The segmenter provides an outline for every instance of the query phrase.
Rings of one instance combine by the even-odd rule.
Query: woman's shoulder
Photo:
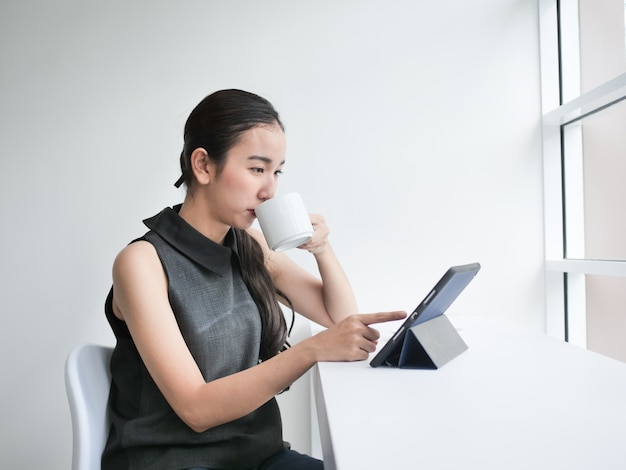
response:
[[[160,264],[155,247],[151,243],[144,239],[139,239],[134,241],[122,249],[116,256],[113,267],[114,272],[121,270],[125,271],[129,270],[133,271],[139,268],[150,266],[156,263]]]
[[[117,318],[124,321],[127,314],[122,307],[129,304],[129,298],[133,297],[137,298],[146,297],[155,298],[157,293],[163,290],[166,283],[164,274],[154,246],[141,238],[129,244],[120,251],[114,260],[112,272],[113,282],[112,309]]]

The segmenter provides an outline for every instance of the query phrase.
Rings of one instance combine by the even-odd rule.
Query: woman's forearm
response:
[[[322,295],[325,307],[332,320],[336,323],[350,315],[356,314],[358,310],[356,299],[349,281],[343,269],[330,244],[328,244],[322,252],[314,254],[323,284],[322,289]]]
[[[371,314],[356,314],[311,337],[305,339],[285,351],[258,365],[238,373],[195,387],[191,395],[183,394],[179,396],[179,406],[174,408],[179,415],[192,429],[199,432],[242,417],[258,408],[274,396],[289,386],[317,362],[326,361],[351,361],[364,360],[375,350],[379,333],[369,326],[375,323],[397,320],[405,317],[404,312],[380,312]]]

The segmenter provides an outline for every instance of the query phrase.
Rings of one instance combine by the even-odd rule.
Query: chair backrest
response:
[[[71,414],[73,435],[72,470],[101,470],[101,455],[106,443],[110,422],[107,405],[111,379],[109,364],[113,348],[96,345],[82,345],[74,348],[68,356],[65,367],[65,384]]]

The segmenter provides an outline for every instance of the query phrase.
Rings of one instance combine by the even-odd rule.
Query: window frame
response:
[[[579,258],[580,247],[585,241],[580,239],[583,212],[580,201],[582,197],[582,183],[579,194],[569,194],[566,202],[565,185],[576,187],[572,182],[583,177],[575,171],[567,171],[564,156],[565,139],[577,139],[577,134],[564,130],[566,126],[626,99],[626,72],[579,96],[576,90],[580,90],[577,50],[561,51],[562,40],[568,35],[577,34],[578,10],[578,1],[539,0],[539,12],[542,107],[542,127],[544,186],[545,276],[546,294],[546,333],[586,348],[586,319],[585,278],[586,274],[626,277],[626,261],[596,260]],[[578,43],[577,39],[568,43],[574,45]],[[562,79],[567,74],[568,80]]]

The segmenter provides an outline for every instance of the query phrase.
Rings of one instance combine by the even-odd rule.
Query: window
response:
[[[547,333],[626,362],[626,213],[626,0],[539,0],[541,41],[544,181],[545,195]]]

